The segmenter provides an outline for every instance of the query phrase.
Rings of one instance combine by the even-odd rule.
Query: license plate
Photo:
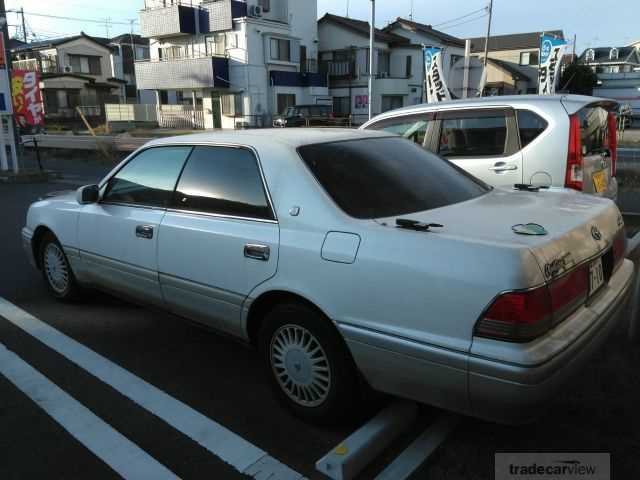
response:
[[[599,258],[592,262],[589,267],[589,294],[590,296],[599,290],[603,286],[604,282],[604,274],[603,269],[602,260],[603,259]]]
[[[606,172],[603,170],[599,170],[601,171],[594,172],[592,178],[593,183],[596,193],[601,193],[605,191],[607,187],[607,183]]]

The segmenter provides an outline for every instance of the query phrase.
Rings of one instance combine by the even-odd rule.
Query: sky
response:
[[[493,9],[492,34],[518,33],[562,29],[567,39],[577,36],[577,54],[589,47],[608,46],[621,46],[640,40],[640,0],[494,0]],[[43,39],[83,32],[97,36],[113,36],[130,31],[130,20],[137,20],[138,12],[144,0],[5,0],[7,10],[24,8],[28,33]],[[376,0],[376,26],[382,27],[399,16],[409,17],[413,8],[413,20],[432,25],[446,33],[463,38],[486,35],[487,19],[484,10],[489,0],[444,1],[440,0]],[[320,17],[327,12],[345,16],[358,19],[368,20],[371,0],[318,0],[318,13]],[[33,14],[39,14],[80,18],[82,21],[41,17]],[[20,25],[20,16],[9,12],[9,25]],[[16,31],[16,27],[10,27],[10,35]],[[138,31],[140,25],[134,24],[134,32]]]

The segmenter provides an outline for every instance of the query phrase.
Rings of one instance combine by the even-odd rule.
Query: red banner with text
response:
[[[43,102],[40,84],[39,72],[23,70],[12,70],[12,97],[15,117],[17,122],[20,127],[33,126],[44,126],[44,121]]]

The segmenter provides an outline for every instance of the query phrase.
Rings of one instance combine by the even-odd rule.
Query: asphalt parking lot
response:
[[[118,473],[101,461],[99,448],[92,452],[87,446],[92,436],[115,435],[139,465],[182,478],[249,478],[215,454],[186,431],[175,426],[181,421],[160,410],[153,414],[128,395],[140,381],[155,387],[158,391],[230,431],[246,441],[306,478],[325,478],[315,470],[315,462],[384,405],[385,399],[372,398],[352,424],[330,428],[313,427],[296,419],[277,404],[260,369],[257,354],[235,342],[166,314],[136,306],[96,292],[79,304],[58,303],[50,297],[38,272],[31,268],[22,252],[19,235],[29,203],[54,191],[72,188],[96,179],[110,168],[102,165],[64,163],[62,178],[46,184],[0,185],[1,220],[0,235],[0,297],[36,318],[35,330],[29,333],[8,318],[0,300],[0,360],[11,358],[2,352],[2,345],[76,402],[87,417],[104,423],[75,422],[76,428],[84,429],[88,439],[82,442],[62,427],[37,402],[39,390],[29,397],[0,373],[0,479],[35,478],[119,478]],[[614,478],[631,478],[640,474],[640,347],[628,343],[623,325],[586,369],[549,407],[549,412],[535,424],[523,427],[506,427],[466,418],[413,478],[493,478],[493,453],[506,450],[597,451],[612,452]],[[135,377],[126,383],[110,385],[76,362],[50,347],[37,338],[49,326],[107,360],[107,367]],[[414,431],[421,432],[441,412],[423,406]],[[360,476],[371,479],[383,465],[382,460]]]

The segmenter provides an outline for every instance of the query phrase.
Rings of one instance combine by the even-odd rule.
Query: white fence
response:
[[[184,105],[163,105],[160,107],[154,104],[106,104],[105,109],[107,122],[145,122],[156,123],[162,128],[205,129],[204,114],[203,109]]]

